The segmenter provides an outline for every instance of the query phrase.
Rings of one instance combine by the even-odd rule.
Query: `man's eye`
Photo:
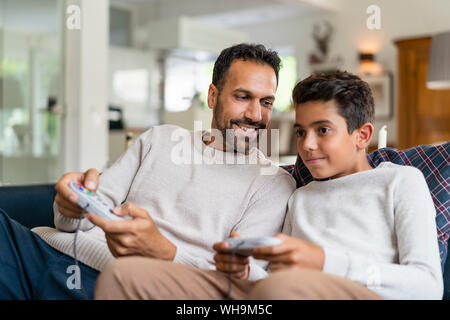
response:
[[[248,96],[237,96],[237,98],[241,100],[245,100],[248,99]]]
[[[263,103],[265,106],[272,106],[273,104],[273,102],[269,100],[264,100]]]

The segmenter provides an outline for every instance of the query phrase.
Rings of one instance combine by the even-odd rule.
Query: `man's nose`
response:
[[[245,112],[245,117],[252,120],[254,122],[258,122],[262,120],[262,115],[261,108],[262,108],[258,101],[252,101],[247,107],[246,111]]]

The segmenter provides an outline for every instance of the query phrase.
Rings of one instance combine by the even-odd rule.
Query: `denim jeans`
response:
[[[93,299],[94,294],[95,282],[99,272],[79,262],[77,267],[73,258],[54,249],[33,232],[8,216],[6,212],[0,209],[0,299],[4,300],[48,299],[56,300],[69,299]]]

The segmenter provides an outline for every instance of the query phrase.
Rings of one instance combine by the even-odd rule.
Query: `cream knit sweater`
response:
[[[414,167],[401,166],[388,162],[383,162],[377,168],[326,181],[315,181],[295,191],[289,201],[289,209],[282,232],[314,243],[322,247],[325,252],[324,272],[344,277],[367,287],[386,299],[441,299],[443,294],[443,283],[438,246],[435,217],[436,213],[429,190],[422,173]]]
[[[211,148],[201,142],[201,132],[191,132],[172,125],[156,126],[143,133],[131,147],[107,170],[101,175],[98,193],[112,206],[117,206],[126,201],[131,202],[147,210],[161,232],[165,236],[177,246],[175,262],[207,269],[215,269],[213,244],[228,237],[231,231],[235,231],[244,237],[253,237],[273,235],[281,231],[287,208],[287,201],[295,189],[295,181],[286,171],[276,166],[257,149],[248,156],[243,158],[248,163],[251,156],[258,158],[257,164],[239,164],[238,155]],[[87,219],[83,219],[77,241],[77,255],[80,261],[97,270],[102,270],[106,263],[114,259],[107,246],[103,231],[90,223]],[[63,217],[54,204],[54,218],[56,229],[45,227],[39,227],[32,230],[51,246],[72,257],[74,234],[78,220]],[[256,280],[266,275],[264,262],[255,260],[251,263],[250,280]],[[234,164],[229,164],[230,160],[236,159]],[[225,158],[229,161],[224,163]]]

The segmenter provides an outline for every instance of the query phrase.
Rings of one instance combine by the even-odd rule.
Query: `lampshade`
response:
[[[364,53],[360,52],[359,55],[359,61],[362,62],[373,62],[375,61],[375,57],[373,53]]]
[[[433,36],[431,44],[429,64],[428,68],[428,72],[427,87],[430,89],[450,89],[450,32],[446,32]]]

